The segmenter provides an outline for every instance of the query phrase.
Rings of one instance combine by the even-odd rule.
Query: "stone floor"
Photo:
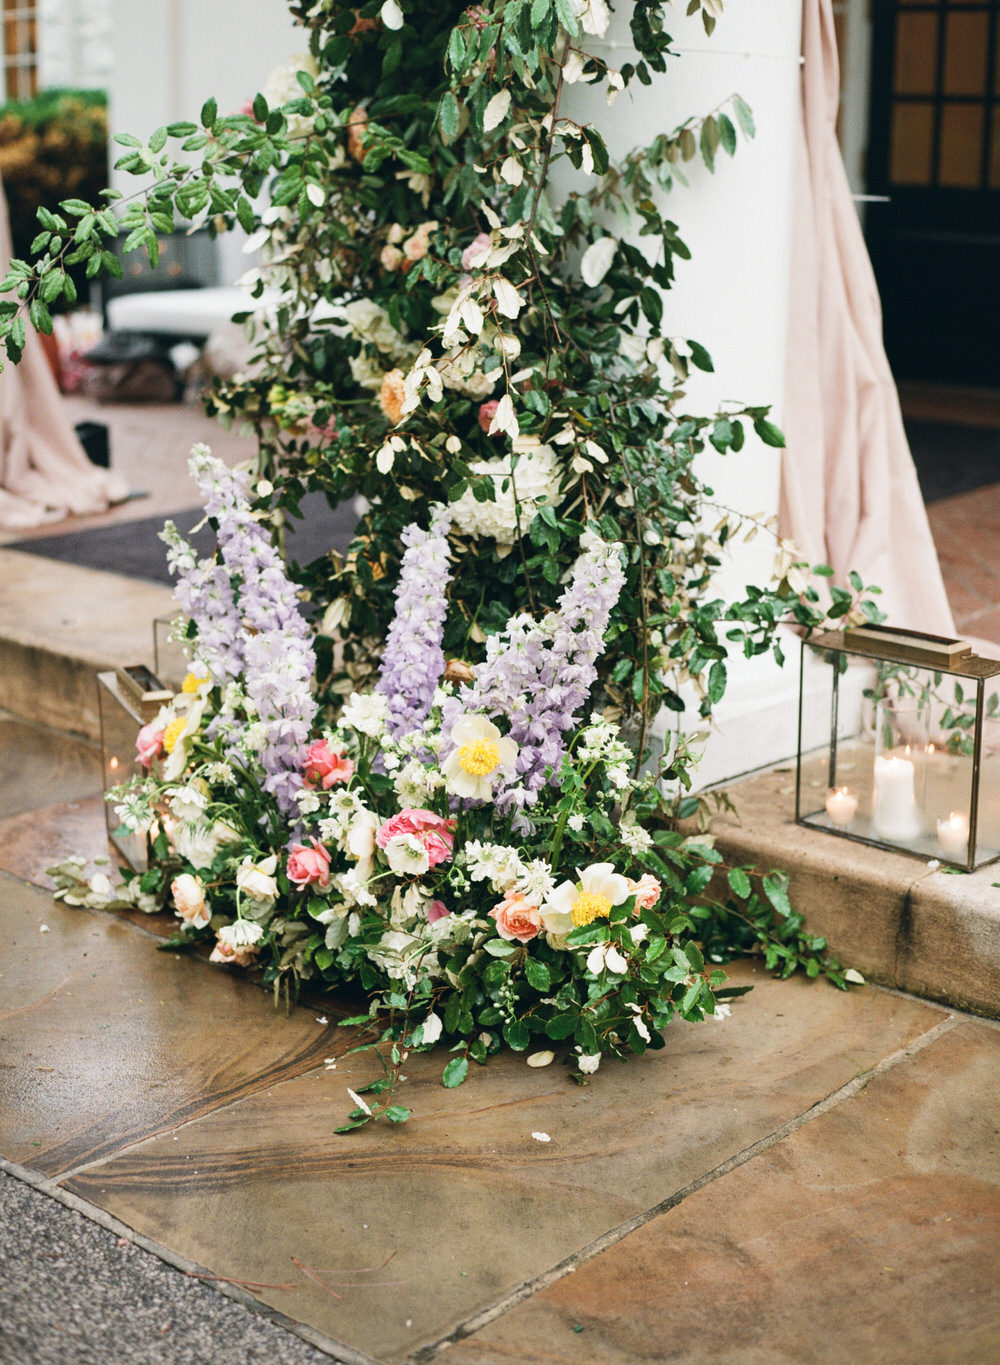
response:
[[[198,960],[155,951],[161,926],[60,907],[45,890],[45,865],[70,847],[93,853],[104,844],[94,747],[0,716],[0,934],[0,1149],[2,1170],[108,1228],[175,1267],[154,1297],[178,1331],[207,1310],[189,1297],[191,1271],[279,1320],[343,1362],[542,1362],[607,1365],[641,1362],[938,1362],[980,1364],[1000,1359],[1000,1026],[872,985],[844,995],[820,983],[773,981],[752,961],[732,966],[733,981],[755,987],[724,1020],[668,1029],[665,1048],[574,1086],[561,1062],[535,1071],[514,1055],[493,1062],[456,1091],[440,1087],[440,1056],[415,1057],[404,1089],[414,1117],[405,1126],[334,1135],[350,1106],[345,1087],[370,1079],[371,1061],[348,1053],[356,1040],[328,1006],[280,1012],[256,986]],[[53,1231],[34,1232],[28,1261],[0,1278],[0,1320],[16,1344],[4,1365],[91,1365],[87,1297],[54,1356],[49,1332],[66,1276],[46,1290],[44,1255],[66,1239],[52,1203]],[[160,1354],[153,1320],[141,1315],[149,1341],[120,1360],[230,1360],[220,1325],[211,1356]],[[124,1302],[147,1269],[117,1266]]]

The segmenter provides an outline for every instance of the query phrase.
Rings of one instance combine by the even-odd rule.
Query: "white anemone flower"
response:
[[[547,899],[541,910],[541,922],[547,933],[563,937],[575,928],[588,925],[598,918],[607,917],[612,907],[622,903],[631,895],[627,879],[614,871],[613,864],[599,863],[577,870],[578,882],[565,881],[558,886]]]
[[[448,792],[459,797],[489,801],[492,797],[494,784],[503,773],[512,771],[519,748],[512,739],[502,736],[498,728],[485,717],[478,715],[466,715],[457,722],[451,732],[452,751],[442,766]]]

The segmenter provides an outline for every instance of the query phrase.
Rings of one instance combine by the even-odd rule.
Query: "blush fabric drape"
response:
[[[23,530],[75,514],[100,512],[128,496],[128,488],[119,477],[90,463],[73,429],[39,339],[30,327],[21,363],[16,366],[6,360],[0,378],[0,530]],[[12,250],[7,204],[0,184],[0,277],[6,274]]]
[[[791,538],[810,563],[830,563],[840,584],[852,568],[883,590],[879,603],[893,625],[952,635],[954,624],[902,420],[896,388],[883,347],[881,303],[835,135],[840,81],[831,0],[803,0],[802,114],[798,140],[787,362],[783,424],[787,445],[783,460],[779,521],[782,535]]]

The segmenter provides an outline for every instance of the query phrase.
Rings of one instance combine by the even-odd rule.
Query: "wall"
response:
[[[680,56],[648,88],[637,84],[608,111],[602,97],[572,86],[574,116],[591,118],[607,131],[611,151],[618,155],[697,114],[707,114],[737,91],[753,109],[758,135],[749,143],[742,139],[734,160],[720,151],[713,176],[699,159],[684,169],[690,186],[672,190],[668,210],[692,252],[691,262],[678,262],[676,284],[665,299],[669,333],[701,341],[713,355],[715,374],[694,376],[688,387],[688,410],[707,413],[723,400],[772,405],[772,417],[780,426],[784,385],[793,159],[799,105],[801,0],[730,0],[710,39],[698,19],[670,15],[668,27]],[[788,643],[789,663],[783,671],[768,658],[732,663],[730,688],[717,712],[717,722],[698,776],[706,786],[795,752],[799,645],[793,636]],[[699,468],[722,504],[749,513],[777,513],[781,455],[753,438],[739,455],[706,454]],[[775,543],[761,534],[750,546],[740,546],[719,578],[720,593],[739,593],[745,584],[770,578]],[[620,6],[605,40],[591,46],[613,66],[621,66],[632,54],[625,6]]]
[[[215,95],[220,112],[236,112],[262,87],[271,68],[309,47],[304,32],[293,25],[285,0],[141,0],[111,0],[114,35],[114,54],[109,89],[109,116],[111,131],[127,131],[144,138],[161,124],[180,119],[196,119],[205,99]],[[220,240],[222,282],[231,283],[246,268],[239,237],[236,233]],[[118,189],[134,191],[137,183],[129,176],[117,176],[114,183]]]

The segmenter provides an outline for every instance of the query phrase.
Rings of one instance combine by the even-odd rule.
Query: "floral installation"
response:
[[[158,259],[158,234],[202,224],[212,233],[241,227],[257,260],[244,277],[250,364],[209,393],[210,412],[257,434],[254,467],[233,474],[200,449],[192,463],[219,551],[202,561],[172,527],[165,532],[193,665],[188,683],[139,738],[143,779],[116,796],[124,824],[149,831],[150,867],[127,885],[131,904],[175,908],[180,942],[211,941],[216,961],[256,965],[277,990],[302,982],[353,982],[371,993],[374,1030],[388,1030],[387,1096],[406,1048],[450,1041],[449,1084],[503,1044],[526,1049],[534,1037],[572,1042],[585,1075],[601,1056],[656,1047],[667,1019],[712,1014],[726,955],[754,950],[776,971],[847,980],[789,903],[783,873],[721,867],[709,837],[684,833],[709,803],[693,793],[699,734],[725,692],[730,655],[782,654],[779,626],[878,616],[860,579],[820,589],[793,546],[777,544],[773,578],[725,601],[714,576],[732,545],[772,526],[717,506],[695,463],[705,447],[745,460],[784,441],[763,405],[734,401],[707,415],[690,411],[685,383],[713,363],[701,343],[674,333],[665,299],[689,252],[666,206],[692,173],[714,173],[754,131],[752,113],[737,95],[613,161],[597,122],[580,117],[576,86],[627,99],[630,84],[664,79],[674,58],[667,0],[639,0],[627,9],[634,51],[619,69],[606,61],[611,10],[604,0],[366,0],[290,0],[309,52],[276,72],[244,112],[221,115],[216,102],[143,138],[119,133],[119,169],[143,179],[136,195],[42,209],[31,262],[14,260],[0,290],[0,342],[16,362],[27,324],[50,331],[52,306],[73,289],[67,270],[121,273],[114,245]],[[348,553],[285,567],[279,527],[309,492],[362,508]],[[75,904],[118,904],[122,897],[67,864],[61,893]],[[711,35],[722,0],[690,0]]]
[[[303,722],[310,709],[295,669],[276,668],[272,639],[301,639],[282,614],[294,586],[261,546],[261,523],[247,514],[246,481],[197,447],[190,464],[218,528],[220,560],[198,560],[172,527],[164,532],[186,610],[192,667],[179,692],[136,737],[136,756],[144,775],[110,794],[127,829],[147,831],[153,855],[147,872],[131,874],[116,893],[104,874],[85,903],[172,910],[178,924],[174,946],[209,942],[212,962],[259,969],[270,983],[360,984],[370,999],[369,1012],[350,1021],[375,1030],[387,1068],[349,1118],[346,1129],[380,1116],[402,1122],[409,1113],[393,1096],[405,1052],[447,1043],[453,1050],[442,1077],[452,1087],[504,1045],[519,1051],[554,1042],[571,1049],[580,1077],[595,1072],[601,1059],[662,1046],[662,1031],[673,1017],[700,1021],[728,994],[722,969],[705,961],[672,859],[683,851],[679,833],[646,827],[659,802],[654,773],[632,776],[634,756],[613,721],[586,710],[610,612],[623,583],[622,547],[588,531],[555,609],[539,622],[522,615],[491,641],[487,659],[463,682],[450,682],[441,643],[450,576],[446,507],[432,509],[430,527],[407,527],[394,616],[375,688],[349,697],[335,726]],[[60,897],[80,904],[81,872],[77,863],[59,869]],[[233,678],[233,636],[245,647],[238,680]],[[272,611],[265,619],[253,604],[265,594]],[[220,589],[215,570],[222,565],[228,591]]]

